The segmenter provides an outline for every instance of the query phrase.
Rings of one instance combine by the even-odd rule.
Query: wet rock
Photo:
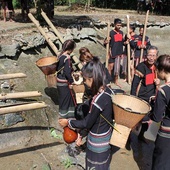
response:
[[[10,88],[10,84],[8,82],[4,81],[1,85],[1,87],[0,85],[1,89],[9,89]]]
[[[17,53],[18,52],[19,52],[20,47],[19,43],[15,43],[11,45],[1,45],[1,52],[0,56],[5,57],[15,57]]]
[[[36,33],[28,37],[23,36],[22,34],[16,35],[13,39],[20,44],[21,49],[23,50],[27,50],[32,48],[37,47],[45,43],[45,39],[40,33]]]
[[[75,40],[76,42],[80,42],[81,39],[88,39],[88,40],[96,42],[96,38],[95,38],[97,35],[96,31],[92,28],[83,28],[80,30],[76,29],[78,28],[73,28],[71,29],[67,29],[66,31],[66,35],[64,39],[67,39],[71,38]]]
[[[161,28],[167,26],[168,24],[164,22],[161,22],[160,25]]]
[[[4,125],[7,126],[11,126],[17,124],[19,122],[23,122],[25,120],[20,114],[16,113],[9,113],[11,114],[6,114],[4,120]]]

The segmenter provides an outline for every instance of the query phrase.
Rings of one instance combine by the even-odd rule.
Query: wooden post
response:
[[[43,102],[35,102],[37,103],[26,104],[15,106],[10,107],[6,107],[0,108],[0,115],[6,114],[9,113],[13,113],[18,112],[31,110],[43,108],[47,107],[47,105]]]
[[[28,77],[23,73],[14,73],[12,74],[4,74],[0,75],[0,80],[14,79],[17,78],[23,78]]]
[[[43,95],[39,92],[37,91],[31,91],[29,92],[23,92],[9,93],[5,94],[1,93],[0,98],[0,100],[13,99],[21,98],[34,97],[38,97]]]
[[[130,71],[130,45],[128,42],[127,47],[127,65],[128,71],[127,69],[128,77],[127,76],[128,79],[128,84],[131,84],[131,80]],[[129,31],[130,31],[129,25],[130,27],[129,20],[129,15],[127,15],[127,37],[130,37]]]
[[[109,48],[110,50],[109,45],[111,43],[107,43],[106,46],[106,67],[108,70],[108,66],[109,54]],[[107,40],[109,40],[110,34],[110,22],[107,22]]]
[[[62,43],[64,43],[64,40],[59,32],[53,24],[49,19],[46,14],[43,10],[41,10],[41,14],[45,20],[52,29],[57,36],[61,42]]]
[[[55,53],[57,57],[58,54],[58,50],[54,43],[53,43],[49,37],[45,32],[42,27],[41,27],[39,23],[30,12],[28,15],[28,16],[31,20],[37,27],[41,34],[43,35],[47,42]]]
[[[147,23],[148,22],[149,10],[148,10],[146,14],[144,26],[144,30],[142,40],[142,45],[144,45],[146,33]],[[140,62],[142,62],[143,54],[144,50],[142,47],[140,57]]]

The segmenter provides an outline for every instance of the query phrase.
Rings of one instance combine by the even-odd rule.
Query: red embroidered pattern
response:
[[[115,34],[114,37],[115,42],[122,41],[123,39],[122,34]]]

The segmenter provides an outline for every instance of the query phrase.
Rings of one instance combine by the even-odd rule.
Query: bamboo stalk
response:
[[[109,52],[109,44],[111,43],[107,43],[106,46],[106,68],[108,68]],[[108,22],[107,25],[107,40],[109,40],[110,34],[110,22]]]
[[[57,36],[61,42],[62,43],[64,43],[64,39],[62,37],[60,33],[49,19],[45,12],[42,10],[41,9],[41,14],[45,20],[52,29]]]
[[[0,75],[0,80],[4,80],[18,78],[23,78],[27,77],[26,74],[22,73],[15,73],[11,74],[4,74]]]
[[[27,104],[31,103],[29,102],[19,102],[15,103],[6,103],[2,105],[0,105],[0,108],[9,107],[20,105]]]
[[[130,45],[128,42],[127,47],[127,62],[128,72],[127,70],[128,74],[128,84],[131,84],[131,80],[130,71]],[[130,37],[129,32],[130,30],[129,25],[130,27],[129,20],[129,15],[127,15],[127,37]]]
[[[34,97],[38,97],[43,95],[39,92],[37,91],[31,91],[29,92],[19,92],[13,93],[1,94],[0,96],[0,100],[13,99],[21,98]]]
[[[49,36],[48,36],[40,25],[39,23],[30,12],[28,15],[28,16],[31,20],[37,27],[41,34],[43,35],[47,42],[55,53],[57,57],[58,53],[58,50],[54,43],[52,42]]]
[[[41,12],[42,10],[41,14],[47,23],[52,29],[63,45],[64,42],[64,39],[62,37],[60,33],[49,19],[46,14],[42,9]],[[83,68],[82,67],[82,65],[83,64],[79,63],[79,61],[76,56],[73,56],[73,60],[78,64],[79,69]]]
[[[25,111],[38,109],[45,108],[48,106],[43,102],[37,102],[35,103],[27,104],[15,106],[9,107],[0,108],[0,115],[10,113]]]
[[[146,33],[147,23],[148,22],[149,10],[148,10],[146,14],[144,26],[144,30],[142,40],[142,45],[144,45]],[[140,57],[140,62],[142,62],[142,59],[144,50],[142,47]]]

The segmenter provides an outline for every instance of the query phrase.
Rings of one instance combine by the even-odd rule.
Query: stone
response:
[[[14,113],[9,113],[11,114],[6,114],[5,117],[5,121],[4,119],[5,123],[4,121],[5,126],[11,126],[17,124],[19,122],[25,121],[24,120],[24,119],[20,114]]]
[[[3,56],[10,57],[15,57],[17,53],[18,52],[19,52],[20,47],[19,43],[15,43],[11,45],[1,45],[1,54],[2,52]]]

